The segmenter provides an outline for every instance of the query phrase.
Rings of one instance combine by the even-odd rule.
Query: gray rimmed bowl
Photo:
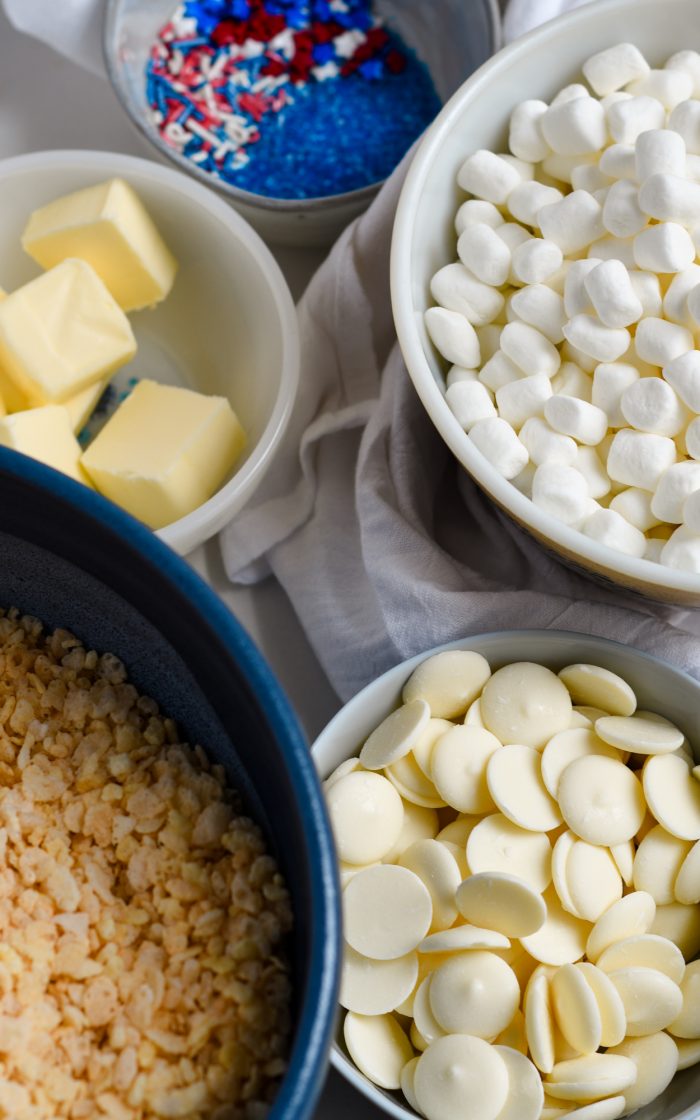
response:
[[[108,75],[118,100],[152,152],[221,193],[266,238],[276,243],[303,246],[321,246],[330,244],[345,226],[367,208],[381,186],[381,181],[348,193],[310,199],[279,199],[250,193],[232,186],[196,167],[189,159],[167,147],[148,118],[144,72],[151,45],[158,29],[174,11],[177,0],[107,0],[104,19],[103,50]],[[500,18],[496,0],[445,0],[429,4],[416,0],[377,0],[377,10],[427,64],[442,102],[448,99],[471,72],[478,68],[500,46]]]

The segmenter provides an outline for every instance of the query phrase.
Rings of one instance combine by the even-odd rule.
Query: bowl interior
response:
[[[504,151],[509,114],[525,98],[549,99],[566,84],[581,79],[581,65],[590,54],[622,40],[636,43],[652,65],[659,65],[679,49],[700,47],[700,25],[694,0],[666,0],[662,7],[654,0],[607,0],[586,6],[531,33],[499,53],[464,85],[428,130],[412,166],[399,204],[392,247],[392,296],[398,337],[411,377],[435,425],[459,460],[493,498],[538,536],[553,543],[559,552],[618,581],[653,595],[671,586],[679,599],[700,603],[700,577],[622,555],[599,545],[543,513],[496,472],[473,445],[452,414],[444,398],[446,365],[429,341],[423,320],[424,311],[433,304],[429,282],[438,269],[456,258],[454,214],[465,196],[456,185],[456,174],[465,157],[481,147]]]
[[[127,388],[131,378],[149,378],[228,398],[248,435],[248,444],[233,470],[237,487],[244,488],[259,468],[265,445],[277,427],[293,392],[284,380],[296,378],[295,329],[285,330],[294,313],[284,282],[267,250],[239,216],[204,189],[169,170],[132,157],[106,153],[52,152],[5,161],[0,170],[0,283],[8,292],[40,274],[40,267],[21,249],[20,238],[30,211],[68,193],[118,175],[128,181],[142,199],[179,264],[174,287],[162,304],[129,315],[138,345],[137,355],[112,380],[117,389]]]
[[[561,631],[536,631],[520,630],[481,635],[449,644],[438,648],[475,650],[487,658],[493,670],[513,661],[524,660],[538,661],[556,671],[578,661],[598,664],[619,674],[631,684],[637,695],[640,707],[665,715],[683,729],[691,742],[696,758],[700,761],[700,734],[698,726],[698,711],[700,704],[700,684],[667,664],[626,646],[598,638]],[[438,650],[431,650],[399,665],[368,686],[341,709],[313,745],[312,752],[320,777],[325,778],[343,761],[358,754],[366,737],[401,701],[401,689],[416,665]],[[677,1075],[667,1090],[654,1102],[635,1114],[635,1120],[697,1120],[700,1096],[700,1067],[696,1066]],[[339,1033],[332,1052],[332,1063],[356,1088],[387,1113],[403,1120],[417,1115],[402,1102],[401,1096],[378,1088],[361,1074],[349,1057]]]
[[[274,678],[243,630],[207,586],[148,530],[92,492],[33,461],[0,448],[0,484],[3,496],[3,524],[0,533],[0,603],[40,617],[48,628],[69,627],[92,649],[115,652],[124,662],[134,684],[177,721],[190,744],[201,743],[244,796],[246,808],[262,826],[290,887],[295,923],[290,946],[293,964],[295,1036],[289,1069],[272,1114],[300,1119],[309,1115],[325,1074],[326,1054],[335,1012],[338,924],[333,847],[318,785],[301,731]]]

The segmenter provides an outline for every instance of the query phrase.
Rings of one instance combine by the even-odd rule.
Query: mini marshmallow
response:
[[[629,332],[623,328],[609,328],[592,315],[580,314],[570,319],[563,327],[564,337],[574,346],[599,362],[614,362],[626,352],[630,342]]]
[[[690,293],[700,282],[700,265],[692,264],[685,269],[675,275],[666,290],[663,300],[663,316],[692,330],[695,324],[688,307],[688,298]]]
[[[662,523],[680,524],[683,520],[683,509],[685,501],[692,492],[700,490],[700,463],[687,461],[672,464],[660,477],[651,501],[652,512]]]
[[[505,283],[509,275],[511,266],[511,254],[503,239],[499,237],[492,227],[484,223],[473,223],[459,237],[457,245],[457,253],[463,264],[483,283],[497,287]]]
[[[661,318],[649,317],[641,320],[638,324],[635,336],[635,349],[641,359],[653,365],[663,367],[682,354],[694,348],[694,341],[691,332],[680,324],[669,322]]]
[[[685,432],[685,442],[687,453],[690,457],[696,460],[700,460],[700,417],[695,418],[697,419],[692,420]]]
[[[686,499],[683,505],[683,523],[689,531],[700,536],[700,489],[695,489]]]
[[[446,400],[457,422],[468,433],[477,421],[497,416],[496,410],[489,393],[481,382],[468,380],[454,383],[446,390]]]
[[[461,188],[478,198],[500,205],[504,204],[512,190],[523,180],[517,168],[499,155],[485,149],[479,149],[462,164],[457,176],[457,182]]]
[[[634,293],[627,269],[619,260],[608,260],[600,263],[584,276],[584,285],[597,314],[605,326],[615,328],[628,326],[640,319],[643,311],[642,304]]]
[[[453,385],[462,382],[478,382],[478,374],[476,370],[472,370],[456,365],[452,365],[446,376],[446,386],[448,389]]]
[[[634,268],[636,263],[634,255],[634,237],[622,238],[606,237],[592,243],[588,250],[587,255],[589,259],[595,258],[601,260],[615,259],[620,261],[628,269]]]
[[[659,524],[659,520],[654,514],[651,507],[652,493],[638,488],[633,487],[624,490],[617,494],[610,502],[609,508],[620,514],[627,521],[641,531],[645,532]]]
[[[609,182],[605,187],[591,191],[592,197],[603,207],[604,207],[610,188]]]
[[[587,519],[583,526],[583,531],[585,535],[615,550],[634,557],[640,558],[644,555],[646,544],[645,535],[628,522],[618,513],[611,509],[599,508]]]
[[[700,413],[700,351],[692,349],[674,359],[663,368],[662,375],[683,403],[694,413]]]
[[[535,176],[535,165],[531,162],[522,160],[509,153],[501,153],[500,158],[507,162],[513,168],[517,171],[520,177],[521,181],[533,180]]]
[[[500,347],[500,342],[501,326],[494,323],[491,323],[484,326],[479,326],[475,328],[479,342],[482,359],[482,363],[487,362],[496,352]]]
[[[501,349],[525,374],[532,375],[541,373],[551,378],[557,371],[560,365],[560,356],[555,346],[540,332],[528,324],[516,322],[511,322],[504,327],[501,337]]]
[[[643,316],[660,317],[662,310],[662,295],[658,276],[653,273],[633,269],[627,271],[634,293],[642,304]],[[677,274],[672,283],[681,275]]]
[[[510,302],[511,308],[521,320],[537,328],[550,342],[557,344],[563,340],[562,327],[566,320],[563,298],[546,285],[536,284],[527,286],[514,293]]]
[[[540,128],[543,136],[551,149],[557,154],[576,155],[600,151],[607,143],[607,128],[605,111],[600,102],[589,96],[582,97],[552,104],[540,120]]]
[[[569,465],[573,465],[577,457],[578,450],[575,442],[571,437],[555,432],[545,420],[537,416],[532,416],[525,421],[519,433],[521,441],[527,449],[532,463],[538,466],[548,462]]]
[[[689,153],[686,158],[686,178],[694,182],[700,181],[700,155],[691,153]]]
[[[499,349],[492,356],[482,367],[478,379],[489,389],[495,393],[501,387],[524,376],[522,371],[511,360],[505,353]]]
[[[474,326],[483,326],[493,321],[500,313],[504,306],[504,297],[494,288],[479,281],[460,263],[452,263],[441,268],[432,278],[430,287],[433,298],[442,307],[461,314]]]
[[[563,258],[562,264],[555,274],[549,277],[546,282],[548,286],[552,287],[556,291],[563,296],[566,279],[571,266],[574,262]],[[545,239],[541,239],[549,244]]]
[[[620,179],[611,185],[605,200],[602,218],[605,229],[614,236],[620,238],[627,238],[641,232],[648,224],[648,217],[640,208],[638,200],[638,187],[629,179]]]
[[[602,188],[608,188],[610,185],[610,178],[604,174],[596,164],[580,164],[573,168],[571,172],[571,184],[574,189],[581,189],[592,193]]]
[[[689,74],[693,81],[693,91],[691,95],[694,99],[700,97],[700,54],[693,50],[683,50],[676,53],[669,58],[665,64],[665,69],[674,69],[681,70]]]
[[[620,90],[606,95],[600,99],[607,115],[607,111],[610,106],[621,100],[629,100],[632,96],[630,93]]]
[[[461,204],[457,212],[455,220],[455,226],[458,237],[470,226],[477,223],[486,224],[493,229],[503,224],[505,219],[501,213],[493,203],[477,199],[470,199]]]
[[[681,225],[671,222],[663,222],[642,231],[634,238],[634,260],[637,268],[663,273],[672,273],[679,272],[688,267],[695,260],[695,248],[689,234]]]
[[[592,446],[600,443],[608,430],[608,417],[603,410],[592,404],[574,397],[558,394],[551,397],[544,406],[544,416],[552,428],[561,433],[570,436],[580,443]]]
[[[534,227],[539,225],[538,216],[539,210],[544,206],[560,201],[563,197],[562,192],[557,189],[535,181],[521,183],[513,190],[508,200],[508,208],[513,217],[523,224]]]
[[[568,525],[578,525],[586,516],[590,507],[590,497],[585,479],[574,467],[558,463],[544,463],[536,469],[532,485],[532,501],[536,506],[552,516]]]
[[[440,307],[434,307],[427,310],[424,317],[427,331],[435,347],[448,362],[468,368],[476,368],[480,363],[479,342],[473,327],[465,317],[457,312]]]
[[[568,362],[576,364],[583,371],[588,375],[592,375],[598,363],[596,359],[578,349],[569,342],[565,340],[560,349],[560,355],[562,362]]]
[[[694,285],[687,297],[687,309],[689,314],[692,319],[695,326],[700,325],[700,285]]]
[[[679,434],[685,427],[688,419],[686,410],[671,386],[659,377],[642,377],[625,390],[620,401],[620,409],[625,419],[630,426],[638,431],[650,432],[659,435],[673,437]]]
[[[555,95],[550,104],[550,108],[582,98],[590,99],[591,96],[589,91],[582,83],[573,83],[564,87]]]
[[[662,473],[676,461],[676,448],[672,439],[658,435],[623,429],[615,434],[607,459],[607,470],[611,480],[653,492]]]
[[[588,446],[582,446],[577,449],[576,460],[574,464],[586,480],[590,497],[596,500],[605,497],[609,492],[612,485],[596,448]]]
[[[512,254],[512,270],[516,279],[527,284],[541,283],[552,278],[562,266],[563,256],[560,248],[554,242],[544,239],[532,238],[518,247]]]
[[[666,539],[651,538],[647,538],[644,555],[643,559],[656,563],[661,563],[661,556],[666,543]]]
[[[596,94],[603,96],[619,90],[630,82],[643,78],[649,73],[650,67],[637,47],[630,43],[620,43],[594,54],[583,65],[583,72],[586,79]]]
[[[592,402],[607,413],[610,428],[620,428],[625,426],[626,422],[620,407],[621,398],[628,387],[638,381],[640,376],[639,371],[632,365],[625,363],[600,363],[593,374],[592,389]]]
[[[674,130],[682,139],[687,152],[695,155],[700,154],[700,103],[696,100],[687,100],[678,104],[674,109],[669,118],[669,129]],[[686,172],[686,165],[683,170],[674,173],[681,175]]]
[[[639,206],[645,213],[658,220],[675,222],[684,226],[696,220],[700,211],[700,185],[678,176],[669,174],[652,174],[642,185],[639,191]]]
[[[507,479],[512,479],[524,469],[528,462],[528,452],[509,423],[499,417],[478,421],[471,429],[469,437],[477,448],[498,472]]]
[[[536,468],[533,462],[528,462],[521,472],[516,476],[510,480],[513,486],[528,498],[531,498],[532,492],[532,485]]]
[[[654,97],[643,95],[615,102],[607,111],[607,120],[611,135],[616,142],[623,144],[634,144],[641,133],[653,129],[662,129],[665,124],[665,115],[664,106]]]
[[[522,102],[514,109],[510,119],[509,138],[509,148],[516,157],[526,161],[539,162],[545,158],[549,152],[549,147],[542,134],[540,127],[541,118],[548,109],[546,102],[534,99],[529,99]]]
[[[544,236],[558,244],[565,254],[574,253],[586,247],[603,235],[602,208],[599,202],[587,191],[575,190],[560,201],[543,206],[538,215],[541,230]]]
[[[643,77],[628,84],[628,91],[634,96],[646,96],[657,99],[668,112],[681,102],[692,96],[693,80],[686,72],[675,69],[658,69],[650,71]]]
[[[635,149],[635,168],[638,182],[643,184],[647,179],[656,174],[668,174],[681,177],[685,176],[686,146],[683,135],[671,123],[669,129],[656,129],[641,133],[636,142]]]
[[[576,363],[569,361],[563,361],[558,372],[552,380],[553,393],[576,397],[581,400],[591,402],[593,385],[591,376],[582,369]]]
[[[585,280],[592,270],[599,266],[599,259],[583,259],[572,262],[566,276],[564,288],[564,304],[566,313],[570,319],[579,314],[592,312],[593,306],[585,285]]]
[[[617,143],[609,146],[602,154],[598,166],[605,175],[616,180],[629,179],[636,180],[636,152],[634,144],[623,144]]]
[[[497,228],[495,232],[501,238],[512,253],[522,245],[532,240],[532,235],[518,223],[512,222],[507,222]]]
[[[552,396],[551,380],[545,375],[535,375],[523,378],[505,385],[496,391],[496,400],[499,416],[518,430],[530,417],[542,417],[546,400]]]
[[[670,567],[695,573],[700,573],[700,537],[691,532],[687,527],[681,525],[673,534],[664,547],[661,556],[662,562]]]

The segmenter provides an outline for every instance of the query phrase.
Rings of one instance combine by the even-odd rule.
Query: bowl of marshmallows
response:
[[[604,0],[538,29],[498,54],[462,87],[430,128],[410,169],[398,208],[392,248],[392,297],[398,336],[410,376],[439,433],[472,477],[506,513],[569,563],[659,600],[700,605],[700,33],[692,0]]]

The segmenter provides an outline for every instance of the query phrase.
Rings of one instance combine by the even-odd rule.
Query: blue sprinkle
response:
[[[378,59],[369,59],[362,63],[358,66],[359,71],[364,78],[370,80],[376,80],[382,77],[385,71],[383,63]]]
[[[313,56],[316,62],[320,64],[335,60],[335,50],[331,42],[326,43],[320,43],[316,44],[313,50]]]
[[[210,41],[209,36],[201,36],[185,40],[173,41],[171,45],[173,49],[185,51],[201,46],[209,45]]]

